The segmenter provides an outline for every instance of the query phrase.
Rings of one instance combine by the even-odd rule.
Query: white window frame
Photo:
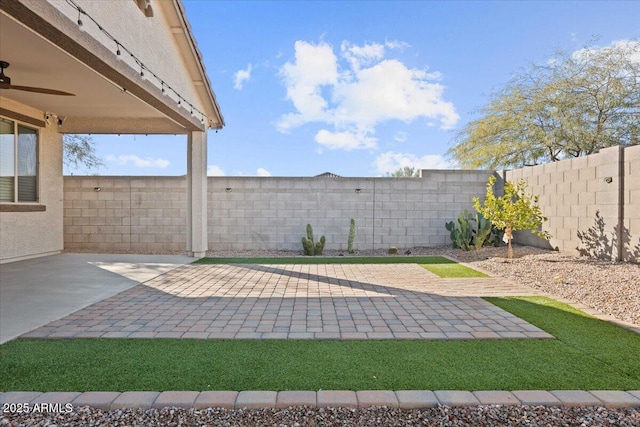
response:
[[[14,139],[13,143],[14,153],[14,201],[1,201],[0,204],[7,205],[16,205],[27,204],[31,205],[40,203],[40,178],[41,174],[40,167],[40,159],[41,155],[40,150],[40,129],[28,123],[10,117],[0,116],[5,121],[13,122],[13,133]],[[35,131],[36,137],[36,162],[35,166],[36,170],[36,201],[18,201],[18,125],[29,129]]]

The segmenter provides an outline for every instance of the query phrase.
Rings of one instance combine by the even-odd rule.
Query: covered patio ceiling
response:
[[[186,109],[176,107],[176,102],[149,81],[143,80],[131,66],[121,61],[107,60],[114,55],[97,42],[92,46],[90,36],[79,31],[70,22],[61,21],[69,26],[69,32],[62,28],[56,28],[17,3],[4,2],[0,11],[0,60],[10,62],[10,67],[4,71],[14,85],[40,87],[72,93],[76,96],[61,96],[14,90],[0,90],[0,111],[6,110],[8,102],[3,100],[12,100],[64,119],[60,131],[64,133],[133,133],[182,134],[207,127],[222,127],[215,115],[205,111],[209,117],[214,116],[208,123],[202,123],[202,118],[194,117]],[[77,32],[80,37],[74,38],[72,31]]]

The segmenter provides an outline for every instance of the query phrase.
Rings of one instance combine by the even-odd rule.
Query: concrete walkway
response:
[[[421,390],[401,390],[397,391],[379,390],[348,391],[344,390],[322,390],[318,391],[212,391],[120,392],[50,392],[46,393],[32,392],[8,392],[0,394],[0,404],[29,404],[29,408],[34,409],[36,404],[47,409],[38,412],[60,411],[61,407],[68,412],[74,408],[88,406],[107,411],[128,408],[138,408],[143,409],[173,407],[203,409],[208,408],[247,409],[270,408],[283,408],[300,406],[315,407],[336,407],[359,408],[382,406],[405,409],[415,409],[428,408],[443,405],[454,407],[484,405],[522,405],[535,406],[539,405],[568,407],[585,406],[595,406],[611,408],[640,407],[640,391],[594,390],[590,391],[572,390],[555,390],[477,391],[439,390],[435,391]],[[71,404],[73,408],[66,408],[66,404]]]
[[[137,338],[260,339],[453,339],[552,338],[549,334],[521,319],[483,300],[480,296],[533,295],[535,291],[498,277],[485,278],[443,279],[415,264],[240,265],[191,265],[179,267],[23,335],[32,338],[70,338],[74,337]]]
[[[20,335],[130,288],[186,263],[192,262],[193,258],[177,256],[123,255],[89,254],[62,254],[0,265],[0,344]]]

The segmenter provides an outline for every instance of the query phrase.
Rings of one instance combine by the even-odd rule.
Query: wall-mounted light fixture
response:
[[[232,189],[231,187],[227,187],[226,189],[225,187],[225,192],[229,193],[233,190]]]
[[[613,178],[611,177],[605,177],[603,180],[605,183],[610,184],[613,182]]]
[[[101,187],[97,186],[99,187],[94,187],[94,191],[96,192],[100,192],[101,191]]]
[[[360,189],[362,188],[357,188],[356,187],[355,192],[359,194],[362,190]]]

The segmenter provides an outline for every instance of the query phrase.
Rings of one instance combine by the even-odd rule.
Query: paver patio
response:
[[[553,338],[549,334],[513,315],[483,300],[481,296],[535,295],[540,293],[499,277],[481,278],[443,279],[415,264],[230,265],[191,265],[182,266],[23,335],[23,337],[54,338],[80,337],[145,338],[312,339],[446,339],[501,338]]]

